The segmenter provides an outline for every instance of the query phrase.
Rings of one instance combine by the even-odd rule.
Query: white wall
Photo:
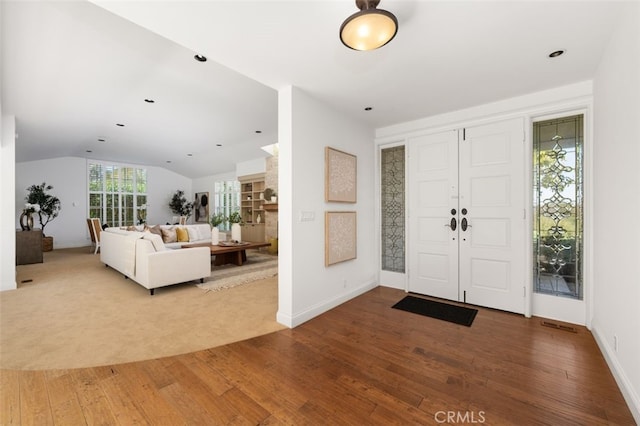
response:
[[[279,100],[279,193],[280,264],[283,269],[279,276],[280,298],[278,321],[289,326],[295,326],[377,285],[376,280],[377,263],[375,253],[377,235],[373,216],[374,206],[374,162],[373,131],[361,124],[349,120],[299,89],[291,87],[280,91]],[[324,214],[326,210],[357,211],[357,259],[326,267],[324,263]],[[324,203],[325,149],[327,145],[357,156],[357,204]],[[302,211],[314,213],[315,220],[302,222],[298,219]]]
[[[26,187],[44,182],[53,186],[51,193],[61,199],[61,210],[59,216],[48,224],[45,229],[46,234],[54,237],[54,249],[87,246],[91,244],[86,221],[88,213],[87,160],[79,157],[63,157],[54,159],[17,163],[15,167],[15,215],[13,222],[19,229],[19,219],[27,194]],[[169,222],[173,215],[168,206],[172,194],[178,189],[184,190],[188,200],[192,197],[191,180],[168,170],[156,167],[147,167],[148,199],[147,222],[152,224]],[[39,227],[37,219],[34,226]]]
[[[634,2],[619,24],[603,56],[594,80],[595,137],[594,184],[594,276],[595,284],[594,311],[592,326],[593,332],[633,412],[636,422],[640,424],[640,231],[636,218],[640,208],[640,4]],[[616,336],[618,349],[614,348]]]
[[[266,163],[265,158],[260,158],[241,162],[236,164],[236,176],[239,177],[256,174],[262,173],[266,173]]]
[[[2,118],[0,124],[0,172],[1,176],[0,191],[0,197],[3,201],[3,207],[0,211],[0,235],[2,235],[0,243],[0,291],[5,290],[17,289],[15,263],[16,259],[15,244],[15,228],[12,216],[15,206],[14,196],[15,180],[15,116],[9,116],[5,117],[1,115],[1,105],[0,107],[0,117]]]

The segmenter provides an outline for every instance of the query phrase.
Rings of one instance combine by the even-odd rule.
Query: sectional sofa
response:
[[[156,232],[151,232],[152,227],[123,229],[117,228],[106,228],[101,234],[101,240],[100,259],[103,264],[120,272],[126,277],[149,289],[151,296],[156,288],[195,280],[202,282],[211,276],[211,256],[209,247],[202,247],[181,249],[182,244],[206,242],[210,240],[210,227],[207,223],[198,225],[171,226],[163,225],[156,229],[165,230],[164,235],[169,235],[165,239]],[[181,235],[180,241],[172,239],[174,234]]]

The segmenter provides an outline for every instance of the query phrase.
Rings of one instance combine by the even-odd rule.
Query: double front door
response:
[[[525,269],[525,210],[524,131],[522,118],[490,124],[411,138],[408,143],[409,155],[409,242],[409,291],[427,295],[520,313],[524,313]]]

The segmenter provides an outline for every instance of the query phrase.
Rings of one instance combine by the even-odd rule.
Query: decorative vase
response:
[[[272,196],[270,201],[273,203],[276,203],[277,201],[277,196]]]
[[[214,226],[211,231],[211,244],[214,245],[218,245],[219,243],[219,230],[218,228]]]
[[[234,241],[238,241],[238,242],[242,241],[241,236],[241,227],[239,223],[233,223],[231,227],[232,239]]]
[[[33,222],[33,218],[30,212],[23,212],[20,217],[20,224],[23,231],[29,231],[33,228],[34,224]]]
[[[257,216],[257,220],[256,218],[258,224],[262,223],[261,222],[261,216],[259,213]]]

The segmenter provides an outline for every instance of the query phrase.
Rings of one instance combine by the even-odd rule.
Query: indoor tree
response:
[[[45,236],[44,231],[46,225],[51,221],[57,217],[61,209],[61,203],[58,197],[57,197],[47,192],[54,188],[52,185],[48,185],[44,182],[39,185],[32,185],[27,188],[28,194],[26,198],[27,203],[31,205],[39,205],[39,210],[33,212],[38,215],[41,226],[43,236]]]
[[[169,203],[169,207],[174,214],[188,218],[190,217],[192,212],[194,203],[188,201],[184,194],[184,190],[178,190],[173,194]]]

